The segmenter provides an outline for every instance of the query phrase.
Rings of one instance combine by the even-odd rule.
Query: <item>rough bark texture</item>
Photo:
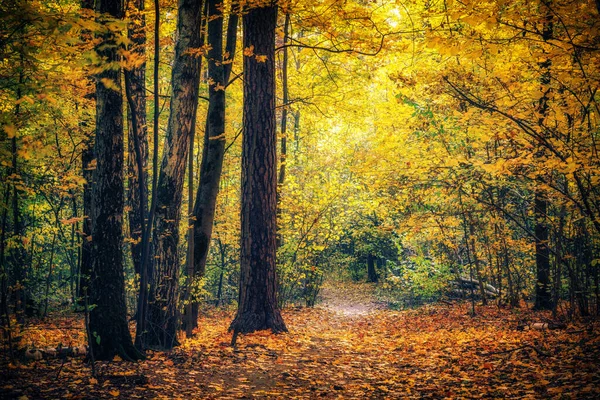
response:
[[[176,48],[172,76],[172,92],[169,118],[158,184],[156,191],[156,219],[154,243],[154,269],[150,285],[147,336],[146,345],[167,348],[171,348],[177,344],[176,334],[178,326],[178,283],[180,264],[178,247],[179,239],[179,226],[184,177],[186,168],[190,137],[196,116],[198,101],[198,90],[200,74],[200,59],[197,55],[191,54],[190,50],[195,52],[201,47],[200,30],[202,2],[195,0],[179,0]]]
[[[254,46],[254,55],[244,57],[244,125],[242,151],[241,247],[241,265],[240,290],[237,314],[230,327],[235,333],[240,332],[244,333],[267,329],[277,332],[287,331],[276,302],[276,186],[275,80],[274,75],[274,48],[277,7],[272,6],[253,9],[243,16],[244,32],[244,49]],[[266,56],[266,60],[262,60],[262,56]]]
[[[133,346],[127,320],[123,271],[122,248],[123,241],[122,234],[124,196],[123,177],[123,119],[122,110],[123,102],[120,90],[108,89],[102,81],[109,78],[119,89],[121,84],[120,70],[108,69],[97,75],[96,92],[96,137],[95,150],[97,166],[94,172],[93,200],[92,249],[93,260],[90,285],[91,292],[90,303],[94,306],[91,311],[89,326],[93,339],[90,343],[96,360],[110,360],[117,354],[126,359],[137,359],[142,357]],[[104,33],[97,49],[99,55],[109,62],[115,62],[119,60],[115,38],[111,33]],[[101,0],[97,6],[97,11],[119,19],[124,15],[120,0]]]
[[[219,0],[209,0],[208,7],[209,18],[208,27],[208,44],[212,47],[208,54],[208,71],[209,81],[213,82],[209,89],[209,105],[207,119],[207,128],[205,132],[202,160],[200,171],[200,181],[193,210],[194,222],[193,226],[194,242],[194,277],[200,277],[204,276],[208,252],[212,235],[214,218],[225,149],[225,111],[226,107],[225,88],[229,80],[231,69],[231,63],[223,64],[223,14],[218,10]],[[234,57],[237,32],[238,16],[232,12],[229,19],[227,34],[226,50],[229,54],[229,59]],[[197,303],[192,308],[192,323],[195,328],[197,324]]]
[[[535,190],[534,208],[535,224],[535,239],[536,261],[537,276],[535,306],[536,309],[545,310],[552,308],[552,302],[550,278],[550,260],[549,237],[549,230],[547,218],[548,200],[545,190],[538,185]],[[551,78],[550,73],[551,61],[549,58],[539,64],[542,72],[540,80],[542,95],[539,101],[538,109],[540,117],[538,123],[542,132],[542,136],[545,129],[545,118],[548,111],[548,101],[551,88],[550,89]],[[552,14],[548,8],[546,20],[543,26],[542,39],[546,42],[552,39],[553,33]],[[535,156],[539,158],[544,158],[544,150],[540,145],[540,149]],[[548,6],[548,2],[543,3]]]
[[[128,199],[129,211],[128,215],[130,234],[132,240],[131,247],[132,256],[135,272],[139,274],[141,261],[142,219],[140,210],[142,210],[140,184],[144,185],[143,191],[147,194],[147,176],[146,172],[140,179],[138,168],[136,153],[134,148],[135,142],[133,135],[137,133],[143,168],[145,172],[148,164],[148,148],[146,102],[146,63],[144,62],[138,67],[125,70],[127,90],[133,101],[134,107],[129,106],[128,143],[128,172],[129,184]],[[145,5],[143,0],[135,0],[132,5],[130,17],[132,21],[128,30],[128,36],[132,43],[131,52],[138,57],[145,57],[146,34],[145,30],[146,26],[143,12]],[[136,125],[135,130],[133,124],[133,118]],[[135,118],[130,117],[135,112]]]

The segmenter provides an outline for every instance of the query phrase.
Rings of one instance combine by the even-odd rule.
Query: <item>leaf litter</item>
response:
[[[314,308],[297,308],[284,310],[283,314],[290,332],[277,335],[267,332],[239,336],[236,348],[230,346],[231,334],[226,331],[234,313],[214,309],[201,317],[197,334],[172,352],[149,351],[147,360],[136,363],[117,361],[97,363],[98,375],[91,378],[90,368],[80,357],[9,363],[7,354],[3,353],[0,382],[0,398],[59,398],[76,399],[155,398],[159,399],[196,398],[240,399],[249,398],[355,398],[523,398],[592,399],[600,397],[600,328],[596,321],[580,321],[565,325],[562,329],[532,328],[541,321],[550,321],[550,314],[529,311],[525,308],[511,310],[490,306],[478,306],[475,318],[469,315],[470,305],[465,303],[428,305],[414,310],[390,311],[372,299],[370,285],[353,285],[342,288],[327,286],[323,292],[324,304]],[[73,317],[66,324],[64,320],[41,324],[24,332],[21,343],[41,345],[83,344],[83,335],[79,317]]]

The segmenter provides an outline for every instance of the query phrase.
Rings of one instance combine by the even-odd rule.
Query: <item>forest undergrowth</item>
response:
[[[230,346],[231,334],[226,331],[234,313],[215,309],[202,315],[197,335],[171,352],[148,352],[146,360],[136,363],[121,361],[97,362],[95,378],[81,356],[55,357],[10,363],[4,348],[0,379],[0,398],[62,398],[81,399],[106,398],[483,398],[598,398],[600,394],[600,327],[596,321],[581,321],[557,324],[550,314],[530,311],[526,305],[510,310],[493,305],[476,307],[476,315],[471,317],[469,303],[440,303],[402,311],[390,311],[373,298],[371,285],[357,284],[348,286],[325,285],[318,307],[286,309],[283,313],[290,333],[275,335],[265,332],[239,336],[235,349]],[[84,345],[83,316],[55,316],[43,322],[37,322],[23,329],[20,345],[38,348]]]

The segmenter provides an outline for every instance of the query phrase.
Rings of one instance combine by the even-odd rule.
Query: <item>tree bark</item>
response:
[[[208,76],[211,83],[209,90],[209,106],[207,116],[207,127],[205,131],[202,161],[200,169],[200,181],[196,196],[193,213],[194,253],[193,258],[194,264],[193,277],[202,277],[205,273],[206,263],[212,235],[215,211],[225,150],[225,116],[226,104],[225,89],[228,84],[232,66],[231,62],[223,64],[223,16],[218,7],[220,3],[218,0],[209,0],[208,7],[208,43],[210,47],[208,54]],[[236,45],[238,18],[235,2],[231,10],[228,24],[225,51],[228,55],[229,61],[233,60]],[[191,310],[189,321],[193,327],[197,327],[198,305],[195,301]]]
[[[131,250],[134,268],[136,275],[140,273],[142,253],[142,226],[145,213],[140,210],[147,208],[146,204],[142,207],[142,196],[146,203],[147,183],[148,147],[146,101],[146,61],[137,66],[124,70],[126,91],[131,99],[128,103],[129,118],[128,131],[128,170],[129,184],[128,199],[129,211],[128,215],[131,244]],[[135,0],[132,5],[131,22],[128,31],[128,37],[131,41],[131,53],[137,57],[145,58],[146,35],[145,30],[146,26],[144,12],[145,0]],[[138,151],[141,156],[142,175],[140,176],[137,157]],[[136,140],[139,145],[139,149],[135,149]]]
[[[538,183],[535,189],[534,202],[534,211],[535,225],[534,230],[535,236],[536,268],[535,309],[542,310],[552,309],[552,302],[550,278],[550,260],[549,237],[549,230],[547,218],[548,204],[547,194],[544,188],[540,187],[542,183]],[[539,101],[538,110],[540,116],[538,124],[543,133],[545,129],[545,120],[548,109],[548,102],[549,98],[551,78],[550,74],[551,60],[549,58],[540,63],[542,73],[540,80],[542,95]],[[545,0],[541,1],[547,6],[546,17],[543,26],[542,39],[546,42],[552,39],[553,33],[552,12],[549,8],[549,3]],[[544,158],[544,149],[540,144],[540,148],[536,154],[536,158]]]
[[[14,278],[13,288],[15,300],[15,312],[18,323],[24,323],[25,309],[25,289],[24,291],[26,260],[26,253],[22,243],[22,238],[24,234],[24,228],[22,222],[19,200],[20,194],[16,182],[13,182],[12,206],[13,222],[13,235],[17,240],[18,245],[11,250],[12,270],[13,280]],[[12,166],[11,170],[15,180],[19,178],[18,153],[17,137],[13,136],[11,140]],[[22,96],[21,87],[24,81],[23,69],[22,67],[19,76],[16,100],[19,102]],[[20,105],[18,102],[15,107],[15,119],[18,120],[20,116]],[[24,58],[21,55],[21,64]]]
[[[91,302],[94,306],[90,313],[89,327],[94,339],[91,343],[92,351],[98,360],[111,360],[116,354],[127,360],[134,360],[142,357],[133,346],[128,326],[123,269],[122,250],[123,239],[122,234],[124,195],[123,174],[123,119],[120,70],[106,69],[96,76],[96,139],[95,150],[97,166],[94,172],[93,201],[92,247],[93,260],[90,285],[91,293]],[[114,32],[104,32],[96,50],[101,58],[110,63],[119,62],[118,47]],[[101,0],[97,6],[97,11],[115,18],[123,18],[122,2],[118,0]],[[112,82],[110,86],[116,85],[117,90],[107,87],[107,80]]]
[[[246,333],[270,328],[274,333],[288,331],[278,308],[276,297],[276,192],[277,185],[276,158],[274,49],[277,17],[277,7],[273,5],[249,10],[243,17],[244,31],[244,49],[253,48],[253,55],[244,56],[244,127],[242,149],[241,250],[241,267],[239,300],[237,314],[230,327],[236,337],[237,332]]]
[[[94,159],[94,135],[89,131],[89,136],[84,139],[84,145],[81,156],[82,168],[82,175],[85,181],[83,185],[83,210],[81,252],[78,279],[78,305],[83,308],[84,304],[83,294],[85,288],[89,289],[92,266],[92,193],[93,173],[92,162]],[[81,7],[84,9],[92,10],[94,6],[93,0],[82,0]],[[91,33],[85,30],[82,34],[82,40],[91,40]],[[89,76],[88,77],[90,91],[92,85],[93,77]],[[86,94],[87,97],[96,97],[94,92]],[[86,123],[82,121],[81,126],[86,127]],[[86,293],[90,293],[88,289]]]
[[[288,47],[284,47],[283,52],[283,57],[281,69],[282,73],[282,102],[281,127],[280,154],[280,161],[278,177],[277,198],[277,218],[280,219],[282,210],[281,209],[282,195],[283,185],[285,181],[286,173],[287,143],[287,130],[288,108],[289,97],[288,82]],[[283,45],[286,46],[289,40],[290,15],[288,11],[285,15]],[[283,244],[283,235],[278,228],[277,237],[277,247],[280,248]]]
[[[177,37],[172,75],[172,92],[169,118],[160,173],[156,190],[156,220],[154,240],[154,263],[153,274],[150,284],[147,334],[146,345],[168,348],[177,345],[178,313],[178,283],[180,264],[178,247],[179,241],[179,225],[184,179],[189,147],[189,141],[196,117],[200,74],[200,58],[198,54],[201,46],[200,33],[202,2],[195,0],[179,0],[178,11]]]

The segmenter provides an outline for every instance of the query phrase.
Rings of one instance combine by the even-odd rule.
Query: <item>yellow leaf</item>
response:
[[[120,391],[118,390],[111,390],[113,391],[109,391],[109,394],[114,397],[118,397],[120,395]]]
[[[5,131],[9,139],[11,139],[16,136],[16,129],[14,125],[5,125],[4,127],[4,131]]]

